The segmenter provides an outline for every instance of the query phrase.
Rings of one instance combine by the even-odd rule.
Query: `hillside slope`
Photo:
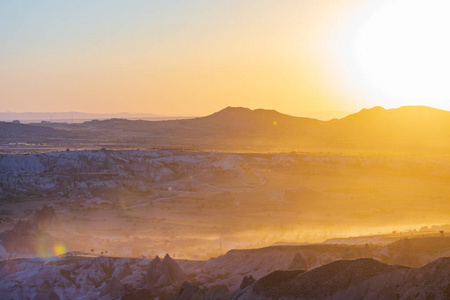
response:
[[[75,134],[67,142],[77,143],[80,147],[89,148],[105,144],[110,148],[125,147],[129,148],[144,147],[189,149],[204,150],[265,152],[270,151],[295,151],[358,154],[419,154],[423,155],[446,154],[450,152],[450,112],[422,106],[408,106],[389,110],[379,107],[365,109],[341,119],[327,121],[291,116],[271,110],[258,109],[254,110],[240,107],[229,107],[205,117],[179,120],[153,121],[114,119],[101,121],[95,120],[77,124],[44,124],[59,131],[45,131],[42,125],[32,127],[16,126],[9,136],[20,141],[33,141],[53,135],[55,137],[69,137],[68,133]],[[12,126],[11,123],[0,124],[0,135],[2,126]]]
[[[290,271],[279,271],[276,275],[286,280],[278,280],[276,284],[268,283],[266,278],[275,275],[270,274],[258,280],[250,287],[246,288],[239,299],[257,299],[263,297],[267,299],[389,299],[448,299],[450,295],[450,257],[437,259],[424,267],[416,269],[395,265],[387,265],[371,259],[343,260],[334,262],[310,271],[294,276],[284,276],[283,274]]]

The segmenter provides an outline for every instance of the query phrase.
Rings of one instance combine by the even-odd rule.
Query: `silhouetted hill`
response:
[[[299,117],[296,117],[280,113],[274,110],[257,109],[253,110],[241,107],[228,107],[207,117],[199,118],[198,117],[197,122],[204,122],[205,124],[214,125],[222,127],[235,128],[243,128],[261,130],[264,128],[272,128],[275,126],[294,129],[292,126],[316,126],[324,122],[315,119]]]
[[[8,121],[19,120],[23,123],[38,123],[42,121],[64,122],[73,123],[79,123],[85,121],[96,119],[125,118],[130,119],[158,120],[167,119],[171,119],[175,118],[156,114],[142,113],[129,113],[125,112],[104,114],[94,113],[88,113],[72,111],[66,112],[0,112],[0,121]]]
[[[408,106],[389,110],[379,107],[365,109],[341,119],[327,121],[291,116],[272,110],[257,109],[253,110],[240,107],[229,107],[208,116],[190,119],[162,121],[151,121],[116,119],[85,122],[81,124],[46,124],[46,126],[76,133],[82,137],[76,142],[86,144],[97,143],[135,147],[158,147],[187,148],[203,150],[244,151],[294,151],[317,152],[386,154],[447,154],[450,150],[450,112],[422,106]],[[29,136],[25,127],[18,127],[8,136]],[[50,131],[44,131],[43,126],[38,126],[33,137],[53,135]]]
[[[276,271],[256,281],[248,290],[241,299],[252,299],[264,297],[264,299],[360,299],[370,296],[370,299],[425,299],[447,299],[450,295],[449,285],[450,265],[450,258],[441,258],[421,268],[416,269],[395,265],[387,265],[369,258],[337,261],[309,271],[296,274],[291,271]]]
[[[64,136],[66,132],[47,127],[8,122],[0,122],[0,138],[5,139],[11,139],[27,137],[43,137],[43,138],[47,137]]]
[[[399,108],[387,110],[380,107],[375,107],[371,109],[364,109],[357,113],[348,116],[342,119],[328,122],[324,135],[328,135],[329,144],[339,147],[366,150],[371,150],[385,152],[391,150],[402,152],[444,152],[448,150],[450,146],[449,138],[447,138],[450,134],[450,112],[423,106],[407,106]]]

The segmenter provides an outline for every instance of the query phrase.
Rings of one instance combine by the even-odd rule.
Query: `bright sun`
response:
[[[384,105],[392,107],[406,105],[428,105],[448,109],[450,105],[450,1],[446,0],[395,0],[378,2],[358,27],[350,43],[349,53],[358,79],[385,98]]]

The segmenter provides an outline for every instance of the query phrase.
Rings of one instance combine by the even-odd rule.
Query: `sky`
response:
[[[207,115],[228,106],[273,109],[296,116],[306,112],[335,111],[354,111],[379,105],[388,108],[406,105],[426,105],[450,111],[450,62],[449,21],[445,13],[450,7],[444,0],[308,0],[174,1],[105,0],[91,1],[46,1],[0,0],[0,111],[29,112],[54,112],[77,111],[95,113],[152,113],[168,115]]]

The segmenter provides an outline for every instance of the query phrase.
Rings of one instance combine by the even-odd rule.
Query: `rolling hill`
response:
[[[407,106],[389,110],[379,107],[365,109],[341,119],[326,121],[287,115],[276,111],[259,109],[253,110],[240,107],[229,107],[208,116],[190,119],[162,121],[129,120],[123,119],[95,120],[77,124],[68,124],[54,123],[35,126],[41,128],[52,127],[58,135],[66,137],[70,131],[80,138],[76,141],[86,146],[105,145],[113,148],[118,146],[131,148],[136,147],[170,148],[224,151],[289,151],[330,153],[409,154],[418,155],[447,154],[450,150],[450,112],[422,106]],[[14,135],[26,140],[27,136],[21,132],[30,130],[23,126],[15,131]],[[0,123],[0,132],[4,132],[9,123]],[[32,138],[38,137],[41,133],[37,132]],[[49,132],[42,132],[44,137]]]

